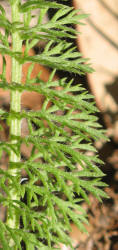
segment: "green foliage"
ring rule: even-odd
[[[58,3],[54,1],[36,0],[27,1],[23,4],[18,0],[9,1],[12,10],[16,4],[18,14],[23,18],[19,20],[13,16],[11,23],[7,18],[4,9],[0,5],[0,26],[5,29],[5,33],[0,33],[0,52],[3,57],[3,70],[0,76],[0,87],[5,90],[10,90],[12,94],[18,92],[20,97],[23,91],[36,92],[41,94],[45,97],[42,109],[38,111],[19,111],[11,108],[18,103],[11,99],[11,106],[10,112],[0,109],[0,115],[1,119],[6,121],[11,127],[11,121],[21,122],[25,118],[27,122],[29,133],[24,137],[17,133],[10,132],[10,137],[8,142],[0,141],[0,154],[4,151],[10,156],[9,166],[7,170],[0,169],[0,186],[2,191],[0,195],[0,203],[7,208],[7,218],[6,222],[0,221],[0,243],[3,250],[12,249],[22,249],[23,242],[26,248],[31,250],[36,249],[46,250],[51,249],[60,249],[60,243],[68,245],[73,249],[68,233],[71,229],[70,225],[70,221],[74,222],[81,231],[86,232],[87,215],[82,206],[83,199],[89,204],[88,192],[90,192],[101,201],[102,197],[107,198],[106,193],[100,188],[106,186],[101,180],[104,175],[97,165],[104,164],[99,158],[93,144],[93,140],[106,139],[103,131],[94,114],[98,111],[95,106],[93,97],[79,84],[72,86],[73,81],[67,82],[67,79],[59,79],[53,80],[56,70],[59,69],[81,74],[94,71],[87,62],[87,59],[83,59],[81,54],[74,49],[70,43],[66,42],[66,38],[75,38],[77,32],[72,28],[65,25],[70,24],[81,24],[81,20],[87,16],[78,13],[72,8]],[[8,54],[18,65],[16,68],[27,62],[33,62],[29,68],[25,85],[23,85],[19,82],[11,80],[9,85],[6,80],[6,60],[4,55]],[[30,76],[35,62],[52,68],[52,72],[48,81],[44,83],[40,78],[40,73],[36,78],[31,80]],[[8,40],[11,35],[14,43],[15,43],[13,34],[17,34],[22,43],[25,41],[26,45],[25,50],[23,55],[20,47],[14,50],[10,48]],[[28,51],[40,40],[46,41],[46,46],[43,52],[39,55],[29,56]],[[23,144],[32,147],[31,156],[26,160],[20,160],[19,155]],[[49,8],[53,8],[57,10],[56,14],[47,23],[43,23],[43,19]],[[40,13],[36,24],[30,28],[30,23],[33,18],[32,13],[33,9],[40,9]],[[27,181],[21,185],[22,173],[23,169],[27,176]],[[11,151],[17,159],[11,157]],[[38,129],[33,129],[35,124]],[[46,108],[50,102],[49,109]],[[59,91],[56,87],[60,87]]]

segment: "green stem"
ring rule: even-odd
[[[12,75],[11,80],[12,82],[21,83],[22,69],[22,65],[14,58],[12,58]],[[21,108],[21,94],[19,91],[15,90],[13,91],[11,91],[11,95],[10,110],[17,112],[20,112]],[[21,134],[21,120],[20,120],[16,118],[12,118],[10,121],[10,137],[13,138],[12,136],[20,136]],[[20,38],[18,31],[14,31],[12,34],[12,48],[13,52],[21,52],[22,50],[22,41]],[[12,22],[20,22],[20,15],[18,7],[19,5],[19,0],[14,0],[16,1],[12,1],[11,5],[12,17]],[[7,221],[7,225],[12,228],[19,228],[19,218],[14,209],[12,211],[13,218],[10,217],[9,211],[8,210]],[[12,151],[11,150],[10,157],[10,162],[19,162],[20,160],[20,151],[18,156],[16,153]],[[10,199],[15,200],[19,200],[19,196],[14,188],[10,192]],[[10,173],[13,176],[17,176],[18,172],[17,168],[15,169],[10,169],[10,165],[9,167]],[[12,144],[17,144],[17,140],[10,139]],[[13,246],[13,242],[11,239],[10,246]]]

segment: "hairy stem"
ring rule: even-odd
[[[16,118],[12,118],[10,121],[10,131],[11,143],[13,144],[17,144],[17,140],[12,138],[14,137],[12,136],[18,136],[18,138],[21,134],[21,120],[20,120]],[[12,75],[11,80],[12,82],[21,83],[22,69],[22,65],[14,58],[12,58]],[[19,91],[15,90],[13,91],[11,91],[11,98],[10,107],[11,111],[18,112],[20,112],[21,108],[21,94]],[[14,31],[12,34],[12,48],[13,52],[21,52],[22,50],[22,41],[20,38],[18,31]],[[20,15],[18,7],[19,3],[19,0],[14,0],[16,1],[12,1],[11,5],[12,17],[12,22],[20,22]],[[8,210],[7,221],[7,225],[12,228],[19,228],[19,222],[18,215],[16,215],[14,209],[13,209],[12,213],[13,217],[11,218]],[[15,152],[11,151],[10,156],[10,162],[19,162],[20,160],[20,151],[17,155]],[[11,189],[10,194],[12,200],[19,200],[19,195],[17,194],[15,189]],[[17,176],[18,172],[17,168],[15,169],[9,169],[12,176]],[[11,241],[10,245],[13,246],[12,242]]]

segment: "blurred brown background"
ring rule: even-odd
[[[89,235],[87,236],[79,233],[74,226],[72,236],[76,242],[79,242],[77,250],[118,250],[118,0],[73,0],[74,7],[80,10],[81,13],[88,13],[91,15],[84,21],[87,25],[77,25],[77,30],[82,33],[77,37],[77,44],[79,49],[83,54],[83,56],[89,58],[95,71],[93,74],[87,75],[87,83],[95,97],[96,103],[101,112],[99,116],[101,123],[106,130],[106,132],[111,141],[106,143],[98,142],[95,143],[101,158],[106,163],[102,169],[106,175],[105,181],[109,184],[109,188],[106,189],[111,198],[100,205],[94,198],[90,197],[92,206],[91,204],[90,210],[87,206],[87,212],[88,210],[90,224],[88,228]]]

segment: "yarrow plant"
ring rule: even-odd
[[[10,91],[10,111],[6,112],[4,109],[0,109],[0,113],[1,119],[5,120],[9,127],[9,141],[0,142],[1,156],[4,151],[9,155],[9,164],[7,170],[0,169],[0,185],[1,189],[0,200],[1,205],[5,207],[7,215],[5,221],[0,220],[0,247],[5,250],[10,249],[19,250],[23,249],[32,250],[37,249],[46,250],[61,249],[61,244],[68,246],[74,250],[69,234],[71,227],[70,222],[73,222],[81,231],[86,232],[87,215],[82,206],[83,199],[89,204],[88,192],[90,192],[101,201],[102,197],[107,197],[106,193],[101,189],[106,185],[100,180],[104,175],[98,166],[103,163],[99,158],[93,143],[95,141],[105,137],[104,133],[94,114],[98,111],[95,106],[93,97],[78,83],[73,87],[72,80],[68,82],[65,78],[53,80],[56,70],[61,70],[71,72],[82,75],[93,71],[86,59],[83,59],[81,54],[67,41],[67,38],[75,39],[76,35],[76,30],[69,26],[69,24],[81,24],[82,19],[87,16],[82,14],[65,4],[61,4],[57,1],[39,0],[32,0],[23,2],[19,0],[8,0],[11,10],[11,21],[7,19],[4,8],[0,5],[0,26],[5,31],[0,33],[0,52],[3,58],[2,73],[0,76],[0,88]],[[41,110],[35,111],[31,110],[27,111],[21,109],[21,96],[24,91],[34,91],[43,95],[44,99]],[[48,81],[44,82],[40,77],[40,73],[33,79],[31,79],[31,73],[35,63],[47,66],[52,69]],[[43,51],[39,54],[33,55],[29,55],[30,49],[34,47],[40,41],[45,41],[46,45]],[[30,145],[32,149],[29,158],[25,160],[21,159],[21,145]],[[10,56],[12,61],[10,84],[6,79],[6,55]],[[25,84],[22,84],[22,65],[28,62],[31,62],[26,79]],[[21,135],[22,119],[27,119],[28,133],[25,137]],[[52,18],[46,22],[42,22],[50,7],[56,11]],[[31,12],[36,9],[40,10],[37,23],[31,26],[31,22],[35,15]],[[22,183],[22,170],[26,175],[26,182]],[[26,49],[22,52],[23,43]],[[11,45],[9,45],[9,37],[11,40]],[[88,152],[93,152],[93,154],[88,154]]]

